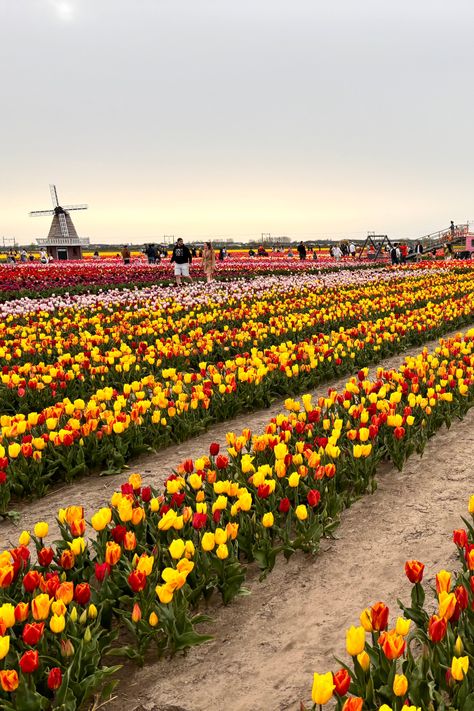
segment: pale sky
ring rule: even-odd
[[[50,208],[49,183],[56,183],[61,203],[89,203],[89,211],[72,214],[78,233],[97,241],[146,241],[167,234],[188,238],[255,237],[263,232],[300,238],[365,236],[368,230],[398,238],[413,237],[474,218],[474,87],[474,4],[473,0],[189,0],[0,0],[0,164],[0,236],[13,236],[24,243],[48,234],[49,218],[29,218],[28,211]]]

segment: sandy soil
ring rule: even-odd
[[[428,576],[455,563],[455,550],[451,542],[451,530],[460,525],[460,515],[465,513],[468,498],[474,491],[471,476],[474,460],[474,448],[471,443],[474,414],[472,410],[464,421],[438,433],[427,447],[423,458],[412,457],[401,473],[387,465],[381,467],[376,494],[363,498],[344,513],[335,540],[323,541],[321,554],[314,558],[296,554],[287,564],[281,560],[266,581],[261,584],[251,570],[247,586],[252,595],[235,600],[228,608],[212,601],[209,610],[215,620],[207,628],[214,636],[214,641],[173,660],[167,660],[139,669],[127,666],[114,699],[105,705],[107,711],[149,709],[155,711],[199,711],[210,708],[220,711],[268,711],[299,710],[299,700],[309,700],[313,673],[337,668],[332,654],[344,655],[345,628],[356,623],[362,608],[381,598],[395,610],[397,595],[408,601],[410,589],[403,572],[404,560],[416,558],[425,562]],[[255,432],[261,429],[271,416],[282,410],[282,401],[277,401],[270,409],[248,414],[214,427],[200,437],[137,460],[130,467],[130,471],[140,471],[148,482],[158,484],[185,458],[201,455],[213,440],[225,445],[225,432],[249,427]],[[20,528],[30,528],[38,519],[52,521],[59,507],[75,503],[85,505],[87,517],[108,499],[113,491],[125,478],[124,474],[106,478],[90,477],[55,491],[43,499],[19,505]],[[0,548],[17,538],[18,528],[9,520],[0,523]],[[398,367],[405,354],[385,360],[384,367]],[[326,385],[314,391],[316,395],[328,391]],[[339,387],[346,381],[346,377],[331,384]],[[419,346],[406,353],[419,353]]]

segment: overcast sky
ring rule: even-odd
[[[368,229],[394,237],[415,237],[474,217],[474,76],[474,1],[468,0],[213,0],[0,0],[0,236],[15,236],[21,243],[48,234],[49,218],[30,218],[27,211],[50,208],[49,182],[56,183],[61,203],[89,203],[89,211],[72,214],[79,234],[100,241],[141,241],[169,234],[191,237],[250,237],[266,233],[304,238],[347,235],[364,237]]]

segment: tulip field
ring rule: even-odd
[[[264,582],[283,561],[306,555],[307,565],[339,528],[342,512],[375,491],[381,462],[403,471],[409,456],[423,453],[438,431],[467,416],[474,400],[474,272],[471,265],[455,261],[394,268],[283,269],[280,274],[238,273],[205,286],[200,282],[178,289],[150,283],[137,272],[135,284],[125,286],[101,265],[87,263],[87,270],[99,270],[89,281],[96,288],[80,292],[31,292],[0,304],[0,516],[0,708],[5,710],[92,709],[108,702],[123,665],[146,665],[155,658],[158,677],[166,659],[211,641],[209,630],[219,602],[244,616],[248,581],[256,573]],[[474,710],[474,496],[462,527],[453,532],[459,563],[426,579],[422,561],[407,559],[405,573],[412,586],[410,603],[400,601],[400,614],[374,598],[346,634],[346,651],[335,633],[331,650],[340,661],[315,673],[294,703],[294,709],[336,708],[343,711]],[[151,482],[133,466],[133,459],[188,440],[222,421],[229,421],[225,445],[215,441],[196,456],[184,458],[158,482]],[[15,509],[24,510],[59,485],[64,503],[55,515],[11,535]],[[86,512],[80,494],[92,477],[117,475],[131,461],[133,471],[111,495],[98,497],[93,511]],[[260,431],[234,428],[233,417],[267,407],[280,398],[284,404]],[[385,359],[400,353],[400,367],[386,367]],[[313,616],[324,624],[318,609],[307,610],[309,625]],[[236,701],[214,708],[251,708]],[[54,264],[63,288],[69,277]],[[276,664],[287,674],[284,651]],[[342,388],[330,383],[345,378]],[[318,386],[323,394],[310,394]]]

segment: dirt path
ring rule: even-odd
[[[199,711],[212,708],[216,711],[298,711],[300,700],[310,700],[312,673],[336,669],[332,654],[344,655],[345,628],[356,623],[363,607],[380,599],[389,604],[396,615],[396,597],[408,599],[410,590],[403,573],[405,559],[417,558],[425,562],[428,576],[455,563],[455,550],[451,542],[451,530],[460,524],[460,515],[465,513],[468,498],[474,491],[471,473],[474,463],[474,448],[471,444],[474,414],[472,409],[466,419],[437,434],[428,445],[423,458],[411,457],[402,474],[386,464],[378,474],[379,488],[373,496],[365,496],[344,513],[336,540],[323,542],[321,554],[314,558],[296,554],[288,563],[280,561],[268,579],[260,584],[254,574],[247,583],[252,595],[237,600],[228,607],[212,604],[210,611],[215,621],[207,627],[214,636],[214,641],[181,657],[139,669],[127,667],[115,699],[106,705],[107,711],[144,709],[158,711]],[[200,437],[135,461],[129,469],[143,473],[147,481],[158,485],[181,460],[202,454],[213,440],[225,445],[225,432],[249,427],[254,431],[260,430],[270,417],[282,410],[282,401],[278,401],[269,409],[246,415],[216,426]],[[41,519],[51,521],[60,506],[82,502],[88,515],[105,502],[123,478],[124,474],[106,478],[90,477],[54,492],[44,499],[22,505],[20,525],[24,529]],[[17,537],[18,529],[9,521],[0,524],[0,548]],[[420,346],[384,361],[384,367],[398,367],[407,353],[418,353]],[[318,395],[327,391],[326,384],[313,392]],[[331,384],[337,387],[345,383],[345,377]]]

